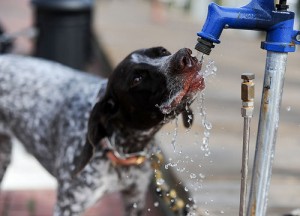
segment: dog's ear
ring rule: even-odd
[[[182,114],[183,124],[186,128],[190,128],[192,126],[194,118],[193,112],[189,106],[188,108],[183,111]]]
[[[115,116],[119,109],[116,102],[115,101],[111,96],[106,96],[94,106],[89,119],[88,128],[88,141],[93,145],[97,145],[101,139],[108,135],[110,128],[109,129],[110,126],[109,121]]]
[[[105,125],[106,127],[109,120],[118,110],[116,104],[112,98],[107,96],[95,104],[90,114],[88,125],[88,130],[86,142],[82,150],[81,154],[74,159],[75,168],[72,173],[74,177],[76,175],[88,164],[94,153],[95,147],[99,144],[100,140],[107,136],[107,128],[103,126]]]
[[[91,145],[87,139],[80,155],[76,156],[75,156],[73,164],[74,164],[74,169],[72,171],[72,176],[73,178],[85,167],[92,157],[94,152],[94,146],[92,144]]]

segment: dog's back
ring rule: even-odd
[[[9,133],[21,141],[29,152],[35,155],[39,160],[50,172],[54,174],[53,162],[64,156],[67,150],[66,146],[60,146],[72,143],[79,146],[73,146],[72,149],[78,148],[83,145],[87,128],[87,122],[89,113],[95,100],[100,87],[100,79],[96,77],[72,70],[59,64],[42,60],[25,57],[10,55],[4,55],[0,57],[0,133]]]

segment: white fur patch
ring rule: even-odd
[[[155,58],[151,58],[147,56],[135,53],[134,52],[131,56],[131,58],[132,62],[137,64],[144,63],[154,66],[159,66],[161,68],[167,66],[172,55],[166,56]]]

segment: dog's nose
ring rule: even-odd
[[[182,70],[186,68],[190,68],[194,66],[197,62],[197,59],[194,57],[192,57],[192,52],[191,50],[187,48],[182,48],[184,49],[180,49],[177,53],[178,57],[178,60],[179,68]]]

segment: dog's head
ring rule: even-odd
[[[138,130],[148,130],[169,120],[182,112],[186,112],[186,108],[191,104],[195,97],[197,92],[204,88],[204,79],[199,73],[201,65],[196,58],[192,56],[192,51],[185,48],[180,50],[173,54],[162,47],[153,47],[155,48],[137,50],[126,57],[116,68],[111,76],[110,76],[105,96],[95,105],[91,113],[89,124],[88,141],[95,146],[104,136],[110,136],[117,126],[121,130],[125,130],[125,128],[130,128]]]
[[[204,89],[204,82],[203,78],[199,73],[201,65],[196,58],[191,55],[193,53],[188,49],[181,49],[173,55],[163,47],[154,47],[156,48],[144,49],[135,51],[128,56],[119,64],[110,78],[105,98],[101,101],[102,107],[101,111],[106,121],[114,119],[120,121],[128,127],[139,129],[147,129],[151,128],[159,123],[167,117],[182,112],[187,105],[189,106],[198,91]]]

